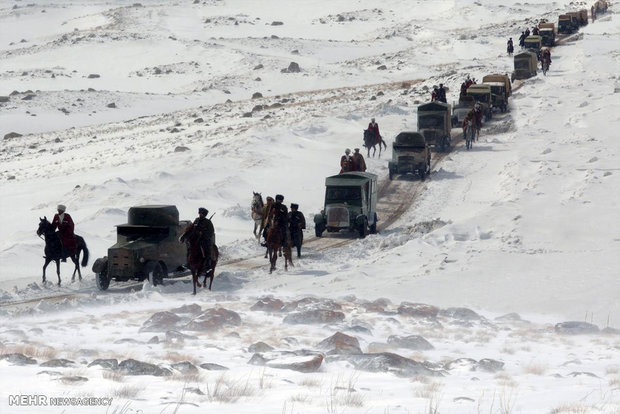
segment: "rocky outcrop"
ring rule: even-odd
[[[590,334],[599,333],[599,329],[598,326],[590,323],[577,321],[569,321],[556,324],[554,329],[556,333],[570,335]]]
[[[361,354],[362,352],[358,339],[340,332],[337,332],[330,337],[325,339],[318,344],[318,348],[326,351],[327,355],[336,354]]]
[[[282,322],[290,324],[326,324],[337,323],[343,321],[345,317],[344,313],[341,312],[323,309],[316,309],[307,311],[295,312],[287,315]]]
[[[403,337],[395,335],[392,335],[388,337],[387,343],[391,345],[396,346],[400,348],[404,348],[414,350],[427,350],[434,349],[433,345],[421,336],[417,335],[411,335]]]
[[[152,315],[143,325],[140,329],[140,332],[164,332],[170,330],[174,330],[177,326],[182,320],[179,316],[174,313],[167,311],[159,312]]]
[[[161,368],[156,365],[132,359],[128,359],[121,362],[118,366],[118,371],[119,371],[126,375],[142,375],[163,376],[167,376],[172,374],[168,369]]]
[[[221,308],[212,308],[207,310],[186,325],[185,329],[196,331],[211,331],[220,329],[224,327],[235,326],[241,326],[241,318],[236,312]]]

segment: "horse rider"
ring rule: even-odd
[[[275,196],[275,201],[272,206],[269,213],[269,226],[273,225],[280,230],[283,243],[288,242],[287,234],[288,218],[288,212],[287,207],[283,204],[284,196],[280,194]]]
[[[532,30],[532,35],[539,35],[539,31],[538,27],[534,26]]]
[[[544,48],[541,54],[541,62],[543,65],[545,61],[545,59],[550,67],[551,61],[551,53],[549,48]]]
[[[530,37],[530,32],[529,28],[526,28],[525,32],[524,33],[526,39],[529,35]]]
[[[473,113],[475,117],[474,119],[477,130],[480,130],[482,127],[482,119],[483,117],[482,108],[479,102],[476,102],[473,109]]]
[[[194,220],[193,225],[196,230],[200,231],[200,237],[199,241],[203,252],[203,256],[207,262],[209,268],[211,261],[216,260],[214,247],[215,243],[215,236],[214,227],[210,219],[208,217],[207,219],[208,211],[205,207],[199,207],[198,212],[199,216]]]
[[[66,211],[66,205],[59,204],[57,207],[57,212],[54,216],[52,223],[52,229],[54,230],[58,229],[59,234],[62,246],[62,261],[66,263],[66,257],[77,251],[77,241],[74,232],[74,223],[70,215]]]
[[[365,172],[367,168],[366,165],[363,155],[359,152],[360,148],[354,148],[354,153],[352,157],[353,163],[355,167],[355,171]]]
[[[446,90],[443,85],[442,83],[439,84],[437,100],[444,103],[447,103]]]
[[[512,38],[509,38],[508,42],[507,43],[507,52],[509,56],[513,54],[514,50],[514,47]]]
[[[433,86],[433,90],[431,94],[431,102],[434,102],[439,99],[438,98],[439,93],[438,91],[438,87],[439,86],[435,85]]]
[[[290,206],[291,210],[288,215],[290,233],[291,237],[292,245],[297,248],[297,258],[301,257],[301,247],[303,243],[303,231],[306,227],[306,222],[303,213],[298,210],[298,204],[292,203]]]
[[[384,145],[385,148],[387,148],[387,145],[383,139],[379,131],[379,128],[378,123],[375,122],[375,118],[373,116],[368,126],[368,130],[374,133],[376,139],[376,143],[380,145]]]
[[[340,164],[341,168],[340,173],[341,174],[346,172],[355,171],[355,167],[354,163],[353,158],[350,154],[351,154],[351,150],[349,148],[345,149],[345,154],[341,157]]]

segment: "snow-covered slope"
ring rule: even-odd
[[[67,368],[13,365],[4,359],[0,412],[61,412],[60,407],[9,406],[9,396],[45,390],[48,396],[113,397],[112,411],[178,412],[233,409],[235,412],[449,412],[618,413],[619,336],[612,328],[603,333],[565,336],[554,323],[587,320],[601,328],[620,327],[620,174],[617,167],[620,126],[618,19],[612,10],[553,51],[553,65],[546,77],[540,73],[513,93],[509,113],[487,123],[471,151],[457,147],[437,165],[425,185],[412,181],[411,189],[424,189],[401,218],[381,233],[325,251],[308,244],[294,268],[269,274],[266,266],[222,265],[211,292],[191,297],[189,284],[179,281],[157,288],[138,285],[136,293],[117,288],[101,294],[95,287],[89,264],[84,282],[69,284],[70,266],[62,264],[63,287],[40,284],[43,243],[35,234],[39,216],[51,218],[58,202],[66,205],[94,260],[115,242],[115,225],[125,223],[128,207],[141,204],[176,204],[183,219],[194,218],[200,205],[215,213],[214,222],[223,262],[265,253],[252,236],[249,209],[252,190],[298,203],[310,225],[306,237],[312,237],[312,216],[322,208],[325,177],[336,173],[343,148],[361,146],[363,129],[372,115],[379,123],[388,143],[401,130],[416,130],[415,105],[428,99],[431,86],[442,82],[450,88],[449,100],[457,100],[459,85],[468,74],[479,79],[487,73],[511,72],[512,62],[505,54],[505,41],[542,18],[553,19],[573,6],[566,2],[390,1],[0,2],[0,135],[16,132],[24,136],[3,139],[0,150],[0,299],[4,305],[44,296],[68,295],[69,298],[3,307],[0,356],[14,353],[34,357],[38,363],[57,358],[72,360]],[[290,361],[292,354],[263,354],[269,366],[248,364],[258,340],[293,353],[304,362],[303,350],[328,351],[318,344],[338,331],[355,336],[366,356],[389,351],[418,362],[427,361],[424,368],[327,355],[316,373],[300,373],[272,366]],[[86,366],[98,358],[158,363],[176,374],[166,379]],[[238,321],[208,332],[187,328],[186,322],[210,308],[223,307],[240,315]],[[345,319],[325,320],[323,324],[282,323],[294,310],[333,310]],[[201,309],[175,311],[174,323],[153,330],[140,328],[155,313],[194,303]],[[256,310],[255,303],[266,294],[287,304],[283,313]],[[231,368],[225,374],[201,368],[182,372],[175,362],[212,363]],[[367,158],[368,169],[386,180],[390,150],[380,158]],[[411,318],[411,304],[426,303],[442,309],[436,317]],[[392,336],[423,335],[434,349],[412,348]],[[301,73],[283,73],[292,61],[301,67]],[[179,338],[165,331],[176,330],[197,338]],[[105,412],[105,407],[93,407],[90,412]],[[50,266],[47,280],[56,281]]]

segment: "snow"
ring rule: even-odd
[[[20,367],[1,359],[0,411],[23,413],[96,412],[192,412],[231,410],[235,412],[494,413],[617,413],[620,409],[620,341],[617,333],[559,335],[553,325],[566,321],[587,321],[601,328],[620,328],[620,173],[618,169],[620,114],[618,67],[618,21],[614,8],[554,50],[551,71],[526,81],[512,95],[509,112],[488,122],[470,152],[459,145],[434,166],[429,180],[392,183],[393,197],[413,197],[410,207],[389,227],[360,241],[347,234],[327,235],[345,244],[329,248],[313,239],[312,217],[322,209],[325,177],[336,173],[343,148],[361,146],[361,134],[371,116],[375,116],[388,143],[402,130],[416,130],[415,106],[427,100],[433,85],[443,82],[450,90],[448,100],[456,100],[462,79],[512,71],[512,62],[504,53],[506,39],[543,17],[552,20],[575,5],[567,1],[384,1],[263,1],[260,7],[248,1],[156,2],[59,0],[32,3],[0,1],[0,96],[21,92],[0,105],[1,136],[16,131],[24,136],[3,140],[0,153],[0,356],[18,352],[43,362],[57,357],[76,361],[71,368]],[[145,283],[113,284],[107,292],[98,292],[90,266],[116,241],[115,225],[125,223],[129,207],[145,204],[176,204],[182,219],[193,219],[200,205],[211,211],[222,256],[212,291],[192,296],[188,277],[155,287]],[[364,352],[389,352],[442,367],[443,376],[401,378],[393,373],[356,370],[352,363],[327,359],[315,374],[250,365],[249,346],[262,340],[280,351],[316,350],[318,343],[338,331],[357,337]],[[298,203],[309,224],[302,256],[292,269],[268,273],[264,252],[251,234],[250,202],[253,190],[266,195],[285,194],[285,204]],[[53,265],[47,269],[48,284],[41,284],[43,242],[34,235],[39,217],[52,217],[58,203],[66,204],[92,257],[81,282],[70,283],[70,265],[61,264],[62,287],[56,286]],[[194,303],[203,309],[222,307],[239,313],[243,324],[209,332],[183,332],[199,338],[177,342],[165,340],[165,332],[138,332],[151,314]],[[283,324],[284,313],[255,312],[250,308],[265,294],[288,303],[308,297],[335,302],[346,317],[343,323],[300,325]],[[135,359],[167,367],[176,362],[217,363],[230,369],[169,377],[127,376],[87,364],[98,358]],[[50,397],[113,397],[111,407],[13,406],[9,395],[42,393]],[[436,320],[416,319],[397,312],[402,302],[470,308],[484,319],[467,322],[440,314]],[[390,335],[422,335],[435,349],[421,351],[397,348],[385,342]],[[367,165],[385,187],[390,149],[379,158],[366,157]],[[484,357],[505,363],[498,373],[471,369]],[[301,73],[281,73],[293,61],[300,63]],[[385,297],[379,312],[368,303]],[[68,383],[75,376],[87,378],[87,382]],[[521,318],[495,319],[513,312]],[[280,360],[299,361],[299,355]]]

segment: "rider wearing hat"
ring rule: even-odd
[[[269,224],[274,226],[280,230],[282,238],[282,240],[287,240],[286,233],[288,225],[288,208],[283,204],[284,196],[279,194],[275,196],[275,202],[272,206],[269,216]]]
[[[203,249],[203,253],[205,257],[211,260],[215,260],[215,250],[213,247],[215,244],[215,236],[214,227],[211,221],[207,216],[209,211],[203,207],[199,207],[198,212],[199,216],[194,220],[193,225],[196,229],[200,231],[200,242]]]
[[[62,261],[66,261],[66,257],[77,251],[77,241],[74,232],[74,223],[70,215],[66,211],[66,206],[61,204],[57,205],[57,212],[54,216],[52,223],[52,229],[58,229],[62,245]]]
[[[348,147],[345,151],[345,155],[342,156],[340,161],[341,171],[340,169],[340,174],[351,171],[354,171],[354,163],[353,159],[351,155],[351,151]]]

